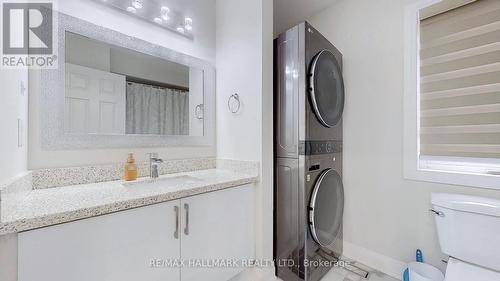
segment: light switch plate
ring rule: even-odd
[[[23,147],[24,145],[24,128],[23,121],[19,118],[17,119],[18,125],[18,147]]]
[[[20,90],[21,96],[24,96],[27,89],[26,88],[23,80],[21,80],[20,83]]]

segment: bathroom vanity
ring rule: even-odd
[[[218,259],[224,260],[248,258],[253,258],[253,187],[248,184],[230,189],[180,199],[158,204],[25,232],[19,234],[19,280],[70,280],[189,280],[227,280],[239,272],[241,268],[203,268],[196,265],[208,265]]]
[[[116,181],[47,188],[3,195],[3,209],[0,234],[18,232],[18,281],[39,280],[184,280],[227,280],[239,273],[254,259],[254,183],[259,177],[255,174],[218,168],[165,175],[154,181],[143,179],[133,183]]]

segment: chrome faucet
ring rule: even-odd
[[[163,163],[163,160],[158,157],[158,153],[149,153],[149,162],[150,174],[150,178],[155,179],[159,177],[158,166],[161,163]]]

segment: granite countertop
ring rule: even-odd
[[[0,217],[0,235],[24,231],[38,228],[77,220],[149,205],[213,191],[220,190],[245,184],[257,182],[260,177],[252,173],[246,173],[223,169],[210,169],[164,175],[159,179],[183,176],[188,176],[198,179],[184,183],[151,187],[131,186],[123,185],[124,181],[113,181],[97,183],[66,186],[62,187],[32,190],[6,194],[2,197]]]

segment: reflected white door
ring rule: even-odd
[[[126,80],[125,76],[81,66],[67,63],[66,65],[65,122],[64,126],[66,133],[101,134],[124,134],[126,122]]]

